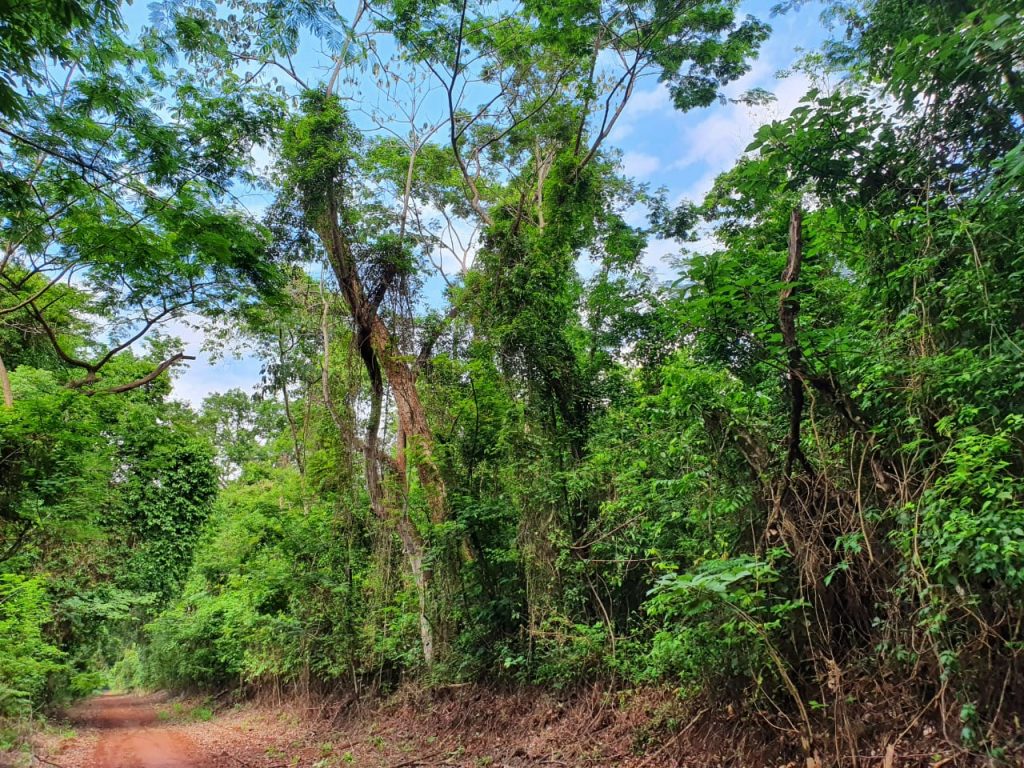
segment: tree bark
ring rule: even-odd
[[[433,437],[416,384],[416,369],[402,354],[377,310],[388,286],[387,277],[369,293],[362,283],[350,244],[341,224],[339,205],[333,190],[329,193],[327,209],[317,228],[353,322],[358,350],[370,380],[371,390],[371,409],[364,446],[364,472],[373,512],[381,521],[393,526],[401,542],[419,597],[421,641],[426,663],[431,666],[445,657],[454,634],[454,626],[445,601],[445,585],[451,582],[452,574],[444,573],[445,578],[436,578],[438,563],[444,571],[452,561],[442,553],[429,553],[426,537],[410,516],[406,505],[389,496],[381,468],[381,459],[377,443],[385,378],[394,394],[398,419],[398,455],[392,467],[403,489],[407,491],[407,464],[411,460],[426,497],[430,523],[436,525],[447,519],[446,486],[433,457]]]
[[[296,422],[291,405],[291,401],[288,391],[288,381],[285,373],[286,361],[286,353],[282,329],[278,329],[278,336],[279,366],[278,374],[285,412],[287,422],[288,422],[294,450],[295,462],[303,481],[305,477],[305,462]]]
[[[13,408],[13,393],[7,369],[1,355],[0,357],[0,389],[2,389],[3,403],[5,408],[9,409]]]
[[[382,320],[374,316],[370,339],[373,351],[383,367],[385,375],[395,397],[399,426],[406,442],[404,450],[407,460],[411,449],[418,478],[427,495],[431,521],[436,524],[445,521],[447,513],[446,484],[433,458],[433,436],[416,384],[416,374],[410,365],[393,345],[389,333]]]
[[[779,324],[787,354],[789,388],[791,399],[790,424],[785,472],[788,479],[794,463],[799,463],[809,475],[816,473],[800,447],[800,433],[806,385],[823,395],[852,431],[855,438],[864,442],[869,452],[869,460],[876,486],[884,493],[892,493],[892,486],[888,476],[893,474],[890,466],[876,454],[876,442],[869,425],[853,401],[830,373],[816,375],[807,365],[797,336],[796,321],[799,314],[799,302],[796,296],[796,283],[799,278],[803,260],[802,211],[798,206],[792,211],[789,228],[787,265],[781,277],[784,287],[780,294],[779,309]]]

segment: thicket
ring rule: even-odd
[[[621,5],[523,3],[514,15],[466,3],[363,5],[349,23],[320,6],[269,20],[252,5],[231,19],[190,3],[170,9],[151,34],[190,61],[191,88],[222,121],[241,120],[215,81],[252,109],[246,135],[273,144],[277,165],[264,182],[277,197],[261,226],[241,223],[253,252],[231,255],[209,242],[207,274],[241,266],[265,300],[218,294],[203,304],[264,360],[260,387],[210,397],[197,417],[167,402],[163,376],[116,396],[68,390],[67,356],[34,363],[19,338],[53,342],[42,310],[29,312],[20,338],[0,326],[14,397],[0,419],[4,473],[4,543],[18,553],[0,563],[0,667],[18,678],[7,695],[39,701],[62,673],[102,668],[129,645],[118,674],[133,684],[179,688],[284,687],[359,695],[390,689],[407,677],[572,687],[588,681],[676,686],[685,695],[777,713],[806,755],[856,763],[857,744],[924,716],[964,749],[997,758],[1011,749],[1021,706],[1024,585],[1024,292],[1024,240],[1020,220],[1024,166],[1024,13],[1017,3],[877,0],[831,7],[838,38],[804,63],[818,83],[788,117],[768,124],[705,199],[672,207],[656,192],[621,177],[606,139],[634,87],[650,74],[666,84],[680,109],[700,108],[747,68],[767,30],[727,2]],[[379,138],[348,104],[359,62],[410,119],[404,130]],[[288,58],[315,36],[335,47],[334,73],[311,88]],[[661,283],[641,263],[652,236],[677,238],[681,252],[674,281]],[[422,120],[410,95],[433,85],[448,95],[444,114]],[[275,66],[281,80],[230,79],[254,60]],[[387,60],[370,41],[386,32],[398,52]],[[90,557],[77,580],[51,573]],[[863,720],[880,698],[889,706],[881,723]],[[649,227],[629,224],[638,207],[651,212]],[[687,243],[712,237],[713,248],[689,251]],[[142,365],[122,351],[111,364]]]

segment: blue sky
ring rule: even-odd
[[[774,93],[776,101],[768,106],[752,107],[730,102],[683,114],[673,108],[668,93],[651,78],[635,92],[610,138],[610,145],[621,151],[623,172],[655,188],[665,187],[673,204],[683,199],[700,200],[718,174],[734,165],[760,124],[788,115],[809,87],[807,77],[799,73],[780,80],[776,74],[792,66],[802,51],[815,50],[828,35],[820,19],[821,5],[809,2],[795,12],[768,19],[771,7],[777,0],[757,0],[743,5],[744,12],[769,21],[773,31],[749,73],[726,89],[726,96],[734,97],[756,86]],[[250,391],[259,379],[260,362],[251,355],[223,354],[214,360],[202,349],[203,333],[179,322],[165,329],[186,342],[186,351],[200,358],[187,368],[178,369],[173,394],[197,407],[207,394],[234,388]],[[650,243],[644,262],[665,278],[672,276],[666,259],[678,252],[678,244],[657,239]],[[149,18],[145,3],[125,9],[125,17],[135,29]],[[308,70],[300,74],[312,81],[322,79],[313,62],[324,60],[312,50],[306,59]],[[249,200],[257,212],[265,202],[258,196]],[[643,212],[637,210],[635,224],[642,224]],[[711,247],[710,242],[698,243],[697,248]]]

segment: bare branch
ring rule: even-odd
[[[194,361],[196,357],[182,353],[178,353],[159,364],[155,369],[145,376],[130,382],[110,388],[88,393],[91,394],[116,394],[126,392],[147,385],[153,381],[168,369],[174,365],[184,361]]]

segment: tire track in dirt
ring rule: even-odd
[[[84,762],[62,764],[69,768],[202,768],[204,763],[193,741],[187,734],[172,726],[159,724],[153,698],[127,695],[104,695],[91,700],[73,710],[71,716],[74,723],[96,729],[97,741],[91,756],[83,756]]]

